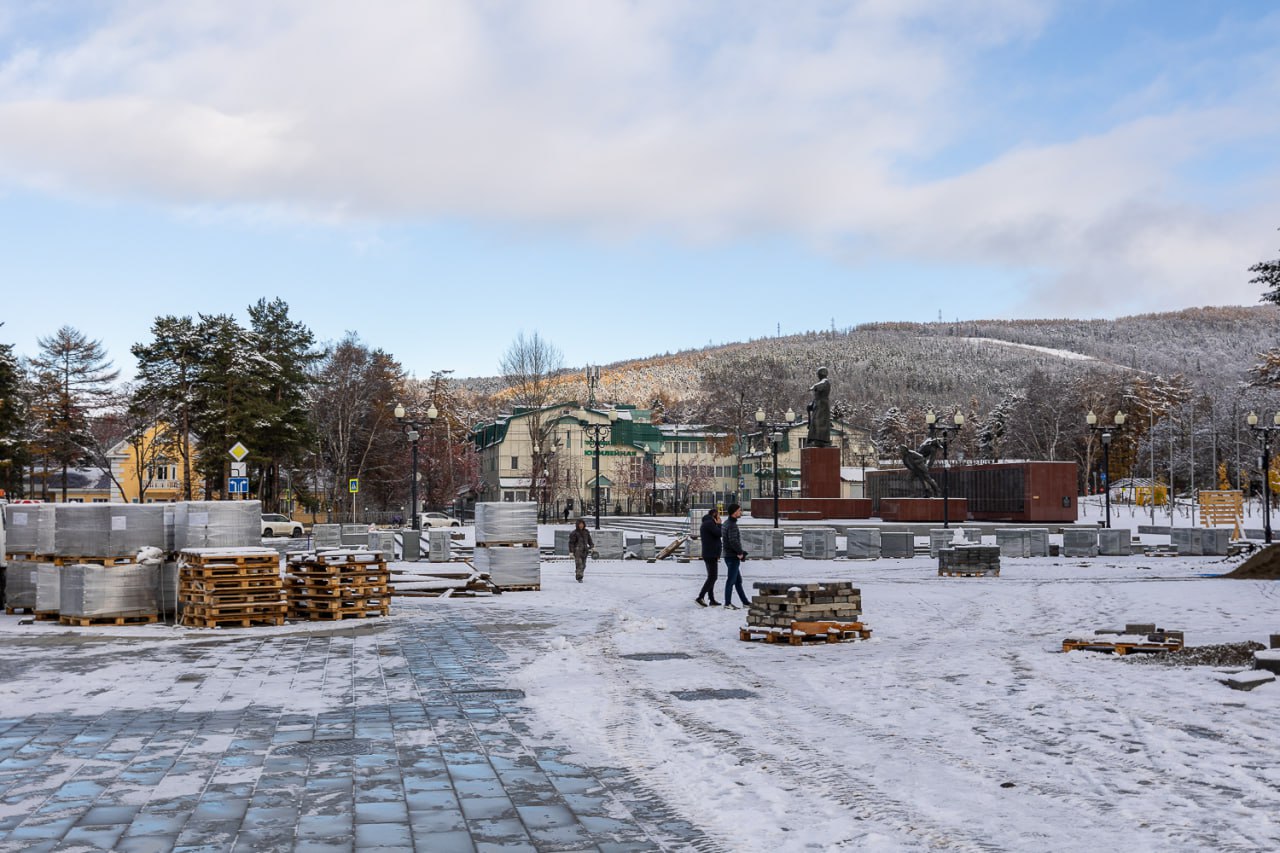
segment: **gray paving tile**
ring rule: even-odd
[[[515,809],[509,798],[504,797],[472,798],[459,800],[462,810],[468,821],[504,819],[516,817]]]
[[[117,841],[114,849],[120,853],[170,853],[174,848],[175,842],[173,836],[157,836],[139,835],[135,836],[125,835]]]
[[[408,825],[404,823],[358,823],[355,827],[354,840],[357,848],[361,850],[380,847],[407,847],[411,849],[413,845],[412,836]]]

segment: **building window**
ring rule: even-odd
[[[519,467],[519,456],[511,456],[511,469],[516,471]]]

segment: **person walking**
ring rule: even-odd
[[[700,606],[708,606],[703,597],[709,598],[710,606],[719,606],[714,597],[714,589],[718,576],[718,563],[721,553],[721,522],[718,508],[713,508],[702,518],[699,535],[702,555],[706,570],[706,579],[695,601]]]
[[[583,581],[587,557],[594,548],[594,543],[583,519],[578,519],[575,524],[575,529],[571,532],[568,544],[569,550],[574,559],[576,580],[580,583]]]
[[[741,516],[742,510],[740,504],[734,503],[727,508],[728,517],[722,527],[722,543],[723,555],[726,567],[726,583],[724,597],[724,607],[728,609],[740,609],[733,602],[733,592],[735,587],[743,606],[747,606],[749,602],[743,590],[741,576],[739,568],[741,560],[745,559],[747,555],[742,546],[738,520]]]

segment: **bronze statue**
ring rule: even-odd
[[[900,445],[899,450],[903,461],[914,481],[918,483],[924,493],[923,497],[937,497],[941,494],[939,486],[929,473],[929,469],[935,455],[941,453],[943,449],[943,442],[936,438],[929,438],[921,444],[916,451],[905,445]]]
[[[808,405],[809,418],[806,446],[815,447],[832,447],[831,436],[832,422],[830,404],[830,395],[831,385],[826,367],[820,367],[817,372],[819,381],[810,388],[814,398]]]

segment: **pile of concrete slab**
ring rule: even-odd
[[[1000,562],[1001,552],[999,546],[969,545],[960,545],[938,551],[938,576],[987,577],[998,577],[1000,573]]]
[[[752,584],[757,592],[752,599],[748,609],[746,620],[749,626],[790,628],[793,622],[857,622],[862,612],[861,590],[844,581],[829,581],[812,583],[758,582]]]

